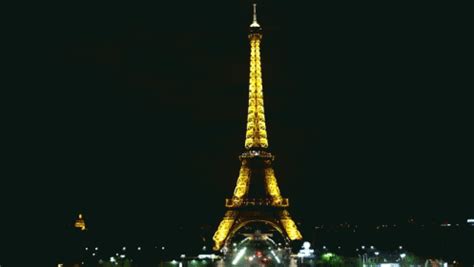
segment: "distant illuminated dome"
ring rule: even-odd
[[[75,227],[81,230],[82,231],[86,230],[86,225],[84,220],[82,214],[79,214],[78,217],[78,219],[76,219],[74,226]]]

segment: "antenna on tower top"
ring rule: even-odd
[[[257,21],[257,16],[256,5],[258,4],[254,3],[253,4],[253,21],[251,25],[249,26],[252,27],[260,27],[260,26]]]

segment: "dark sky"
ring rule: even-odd
[[[21,233],[24,226],[52,231],[69,227],[78,212],[83,212],[92,228],[113,232],[120,228],[130,233],[143,233],[162,225],[216,225],[224,212],[224,198],[231,196],[239,168],[238,154],[243,151],[248,85],[249,46],[247,36],[251,10],[249,2],[233,0],[216,2],[121,3],[89,5],[82,3],[45,6],[33,17],[13,21],[14,26],[33,29],[31,36],[21,36],[19,44],[10,54],[15,58],[12,95],[4,99],[7,109],[4,122],[6,159],[2,177],[3,223]],[[473,23],[457,12],[461,7],[432,2],[420,3],[338,1],[300,2],[276,1],[263,2],[259,7],[259,21],[264,31],[262,51],[265,102],[270,149],[276,155],[275,168],[283,194],[290,198],[294,217],[303,224],[346,221],[403,220],[411,216],[429,219],[465,218],[474,215],[473,200],[472,28],[465,28]],[[122,225],[110,224],[117,217],[123,218]],[[37,226],[29,225],[34,217]]]

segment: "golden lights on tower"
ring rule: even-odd
[[[277,206],[281,204],[283,204],[283,199],[280,192],[274,172],[273,168],[269,167],[265,169],[265,183],[267,188],[266,189],[267,191],[270,195],[272,199],[272,205]]]
[[[268,148],[268,142],[266,128],[264,111],[263,88],[261,68],[260,46],[262,35],[259,33],[251,33],[249,36],[251,49],[250,54],[249,97],[248,113],[245,144],[245,148]]]
[[[242,199],[243,196],[248,192],[249,184],[250,170],[247,166],[247,161],[243,159],[242,163],[234,192],[233,199],[237,202]]]
[[[232,210],[228,210],[230,211],[227,211],[224,217],[220,223],[217,230],[213,236],[213,240],[215,244],[213,249],[215,250],[219,250],[223,245],[225,241],[229,234],[230,230],[235,222],[236,212]]]
[[[290,216],[288,212],[289,211],[284,210],[282,213],[280,221],[282,224],[290,240],[300,240],[302,239],[302,235],[301,234],[297,228],[296,224]]]

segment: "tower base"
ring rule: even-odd
[[[226,212],[213,237],[215,244],[213,249],[217,251],[221,249],[224,246],[228,246],[231,240],[240,229],[248,224],[259,222],[269,224],[283,236],[286,241],[300,240],[302,237],[295,223],[286,209],[278,207],[267,206],[253,208],[249,207],[237,209],[231,209]]]

